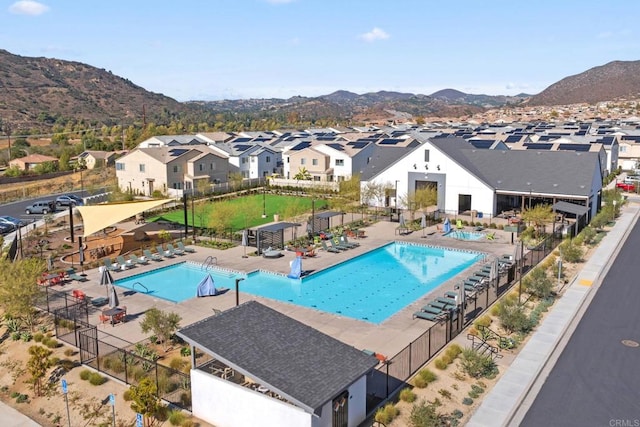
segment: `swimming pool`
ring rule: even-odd
[[[476,241],[481,239],[485,237],[485,234],[477,232],[464,231],[458,230],[453,230],[445,234],[445,236],[462,240]]]
[[[246,293],[378,324],[470,266],[484,255],[477,252],[457,250],[396,242],[384,246],[299,280],[290,279],[277,274],[261,271],[248,274],[240,285],[240,291]],[[131,287],[137,281],[149,288],[149,294],[176,302],[195,297],[197,285],[205,274],[198,265],[183,263],[116,281],[115,285],[139,291],[141,286]],[[235,288],[235,278],[241,276],[209,269],[217,287]]]

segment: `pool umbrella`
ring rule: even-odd
[[[81,267],[81,271],[83,274],[84,270],[84,266],[83,268],[84,260],[84,252],[83,248],[82,237],[80,236],[78,237],[79,249],[79,262]]]
[[[404,228],[406,228],[405,219],[404,220],[404,215],[401,213],[399,216],[399,227]]]
[[[99,267],[99,268],[101,272],[100,285],[105,285],[108,287],[109,285],[113,285],[113,279],[109,271],[106,267],[103,266]]]
[[[426,221],[426,217],[424,213],[422,213],[421,218],[422,238],[423,237],[425,237],[424,233],[424,229],[425,229],[427,225]]]
[[[246,248],[248,245],[248,230],[246,229],[244,229],[242,235],[242,240],[241,244],[244,248],[244,253],[242,257],[244,258],[248,258],[246,254]]]
[[[491,265],[490,274],[490,281],[492,285],[497,283],[498,275],[499,271],[498,260],[499,259],[495,258]]]
[[[445,234],[451,231],[451,225],[449,219],[450,218],[445,218],[445,220],[443,224],[443,231]]]
[[[293,279],[300,279],[302,271],[302,257],[298,255],[291,263],[291,269],[289,275],[286,277]]]
[[[50,255],[47,259],[47,271],[51,272],[53,269],[53,257],[51,256]]]
[[[217,292],[215,288],[214,281],[211,275],[207,274],[197,286],[197,297],[216,296]]]
[[[119,300],[114,286],[112,284],[109,290],[109,306],[110,308],[114,308],[118,306],[119,304]]]

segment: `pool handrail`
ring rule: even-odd
[[[201,265],[201,270],[207,270],[211,267],[217,265],[217,257],[212,256],[208,256],[205,260]]]
[[[138,285],[145,289],[145,293],[149,293],[149,291],[147,287],[140,282],[138,281],[132,284],[131,289],[134,290],[136,285]]]

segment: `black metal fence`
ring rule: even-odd
[[[78,300],[66,293],[46,287],[35,305],[40,309],[53,315],[56,335],[60,340],[79,349],[81,363],[130,385],[136,385],[144,378],[151,378],[156,382],[158,397],[180,408],[191,411],[191,392],[190,375],[180,370],[165,366],[150,358],[137,354],[137,349],[145,346],[148,342],[132,343],[99,330],[97,326],[89,323],[89,314],[92,309],[86,300]]]
[[[367,383],[367,413],[371,414],[383,402],[391,397],[425,364],[439,352],[467,326],[483,313],[498,299],[517,284],[521,284],[521,280],[524,275],[554,250],[561,240],[550,237],[534,248],[513,248],[520,251],[515,263],[500,277],[494,285],[486,287],[471,298],[467,297],[464,304],[443,322],[435,323],[420,336],[395,355],[380,363],[378,367],[369,375]],[[522,245],[520,241],[516,244]]]

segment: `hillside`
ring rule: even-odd
[[[592,68],[582,73],[567,77],[553,84],[537,95],[533,96],[527,101],[527,105],[541,105],[548,106],[587,103],[591,104],[604,101],[610,101],[622,98],[637,98],[640,93],[640,61],[614,61],[604,65]]]
[[[166,96],[150,92],[126,79],[117,76],[108,71],[77,62],[45,58],[22,57],[0,49],[0,116],[6,122],[10,122],[15,129],[33,126],[52,125],[58,118],[86,120],[108,125],[141,121],[144,114],[148,120],[166,119],[193,109]]]

